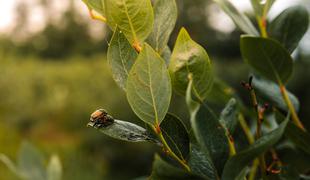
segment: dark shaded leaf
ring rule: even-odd
[[[184,125],[180,119],[174,115],[169,113],[165,116],[165,117],[160,126],[162,132],[164,137],[166,140],[169,146],[176,155],[184,160],[188,158],[187,157],[189,153],[189,136],[187,131]]]
[[[309,24],[309,16],[308,12],[306,8],[302,6],[293,6],[295,7],[290,7],[286,9],[271,22],[268,29],[270,37],[274,38],[280,42],[291,54],[297,46],[299,42],[307,31]]]
[[[281,94],[281,92],[279,86],[275,83],[266,79],[262,78],[254,77],[252,82],[254,82],[252,84],[256,91],[259,95],[261,97],[268,102],[269,102],[280,108],[280,109],[288,111],[288,108]],[[299,102],[296,96],[295,96],[290,92],[288,92],[288,95],[296,111],[300,110],[299,109]]]
[[[286,83],[291,75],[293,70],[293,61],[290,55],[287,51],[281,44],[274,40],[267,38],[256,37],[246,36],[241,36],[241,52],[244,59],[253,69],[261,75],[277,83]]]
[[[204,151],[202,148],[195,144],[191,144],[190,147],[190,155],[189,160],[188,162],[192,172],[196,174],[200,175],[206,178],[207,179],[219,179],[217,173],[217,172],[214,166],[211,158],[207,151]]]
[[[238,105],[236,99],[232,98],[233,99],[230,99],[228,103],[227,103],[225,107],[222,111],[220,115],[220,123],[226,128],[229,133],[229,134],[233,134],[235,130],[238,123],[238,117],[237,117],[239,112],[238,109]]]
[[[197,175],[192,174],[184,170],[173,166],[163,160],[157,155],[155,155],[155,159],[153,163],[153,168],[152,173],[150,179],[155,180],[190,180],[201,180],[204,178],[202,178]]]
[[[220,174],[227,159],[229,155],[229,148],[227,139],[224,128],[221,125],[216,117],[205,104],[200,105],[199,103],[195,102],[192,98],[192,86],[194,80],[190,79],[187,90],[186,95],[186,101],[188,108],[190,112],[191,120],[191,126],[196,139],[201,146],[211,157],[213,161],[214,165],[219,173]]]
[[[284,132],[290,116],[287,116],[286,120],[281,123],[278,128],[274,130],[260,138],[253,144],[251,145],[246,149],[242,151],[231,157],[225,165],[223,172],[222,177],[223,180],[228,180],[233,179],[238,176],[243,169],[257,157],[273,146],[273,145],[279,141],[282,136]]]
[[[130,72],[128,77],[126,89],[127,89],[127,98],[131,107],[138,117],[145,122],[151,125],[159,125],[164,118],[169,108],[172,91],[171,86],[171,82],[168,70],[164,61],[149,45],[145,44]]]
[[[101,127],[95,126],[94,122],[90,122],[89,121],[88,126],[96,128],[101,132],[111,137],[121,140],[132,142],[143,142],[147,141],[152,142],[156,142],[156,141],[147,131],[147,130],[135,124],[129,122],[118,120],[114,120],[113,124],[110,125],[106,127]]]
[[[295,145],[306,153],[310,156],[310,135],[309,133],[302,130],[293,123],[291,122],[289,122],[286,129],[285,134],[294,144]]]
[[[107,54],[107,59],[111,69],[112,73],[114,79],[121,88],[125,90],[126,83],[130,70],[136,59],[138,55],[134,48],[133,48],[124,35],[118,28],[116,28],[109,46]]]

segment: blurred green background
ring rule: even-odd
[[[47,157],[54,153],[58,154],[63,166],[63,179],[117,179],[131,179],[149,174],[154,153],[157,149],[154,145],[146,144],[133,144],[112,139],[91,128],[86,128],[90,113],[99,108],[104,108],[116,118],[142,124],[133,113],[128,104],[124,93],[116,85],[113,81],[106,60],[106,51],[111,34],[107,27],[100,22],[90,19],[85,5],[80,0],[32,0],[26,1],[17,0],[8,2],[0,1],[0,148],[0,152],[15,160],[22,141],[27,140],[37,147]],[[247,102],[247,95],[241,88],[239,84],[241,80],[246,80],[249,71],[240,58],[239,45],[239,37],[241,32],[237,30],[231,21],[212,1],[202,0],[177,0],[179,8],[179,18],[176,28],[171,37],[170,47],[173,47],[177,33],[181,26],[185,26],[193,38],[206,48],[215,67],[216,74],[236,89],[240,96]],[[309,31],[294,54],[296,61],[295,71],[288,88],[298,97],[301,102],[300,116],[306,126],[310,128],[310,92],[310,36]],[[310,4],[308,0],[292,1],[287,0],[277,0],[270,14],[272,18],[286,7],[296,4],[305,5],[310,9]],[[182,97],[174,95],[171,111],[182,117],[186,124],[188,114],[183,106],[179,104],[184,101]],[[0,180],[18,179],[4,164],[0,163]],[[251,16],[251,10],[248,3],[241,3],[237,0],[232,0],[235,4]]]

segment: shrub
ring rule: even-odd
[[[241,83],[245,90],[243,93],[248,92],[252,103],[251,107],[246,106],[234,91],[227,91],[230,87],[213,75],[211,60],[204,48],[192,40],[186,29],[182,28],[179,33],[172,52],[166,44],[177,20],[177,9],[175,1],[156,0],[152,2],[148,0],[84,0],[93,18],[107,23],[114,33],[109,45],[107,57],[114,79],[127,95],[127,99],[133,111],[147,126],[142,127],[132,123],[114,118],[103,109],[96,110],[91,116],[89,125],[114,138],[132,142],[149,142],[154,143],[161,147],[164,152],[160,155],[155,155],[151,179],[247,179],[263,178],[298,179],[306,174],[310,167],[306,160],[310,154],[310,136],[297,115],[299,104],[298,99],[286,89],[285,85],[289,80],[293,70],[294,62],[291,55],[308,28],[308,13],[304,7],[292,7],[285,10],[268,24],[266,18],[274,0],[269,0],[260,2],[256,0],[251,1],[256,16],[259,31],[246,15],[242,14],[228,0],[215,0],[245,34],[241,36],[240,43],[241,53],[245,62],[250,67],[251,71],[248,82]],[[190,117],[190,128],[186,128],[177,116],[168,112],[173,91],[185,97]],[[223,97],[231,99],[225,104],[219,104],[224,108],[220,114],[214,113],[210,102],[223,102]],[[242,135],[246,136],[249,145],[244,145]],[[301,168],[296,163],[307,164]],[[293,155],[295,160],[288,157]],[[256,173],[259,166],[260,173]],[[255,129],[254,134],[251,129]]]

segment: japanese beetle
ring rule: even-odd
[[[95,111],[91,114],[90,121],[92,125],[93,126],[98,128],[105,127],[109,126],[109,125],[113,124],[114,120],[114,118],[112,116],[108,115],[108,113],[103,109],[99,109]]]

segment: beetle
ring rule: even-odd
[[[103,109],[99,109],[97,110],[92,113],[90,118],[90,122],[92,122],[94,127],[99,127],[97,128],[106,127],[110,125],[113,124],[114,120],[114,118],[112,116],[108,115],[108,113]]]

